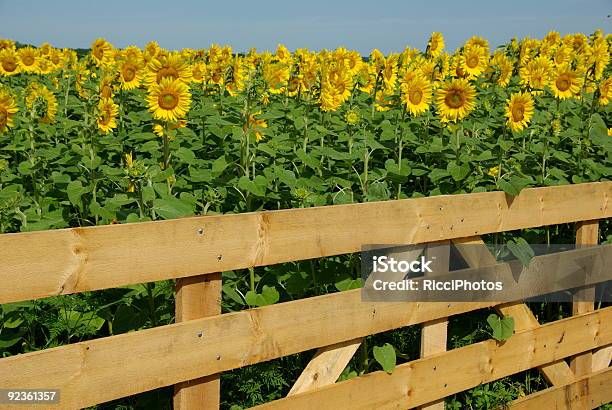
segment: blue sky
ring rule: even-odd
[[[92,1],[84,0],[43,1],[19,0],[0,0],[0,36],[38,45],[46,40],[57,47],[87,47],[95,38],[104,37],[120,48],[132,44],[142,46],[150,40],[156,40],[164,47],[172,49],[208,47],[211,43],[230,44],[237,51],[244,51],[252,47],[262,50],[275,48],[279,41],[291,49],[302,47],[317,49],[343,46],[367,54],[375,47],[384,52],[400,51],[407,45],[423,49],[431,31],[442,31],[446,38],[447,48],[453,50],[474,33],[486,37],[495,47],[513,36],[541,37],[551,29],[564,33],[579,32],[592,33],[597,27],[612,33],[612,0],[488,0],[464,1],[446,0],[413,1],[309,0],[295,1],[264,0],[241,1],[151,0],[147,1],[115,0]]]

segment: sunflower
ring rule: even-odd
[[[465,44],[465,48],[468,48],[473,46],[477,46],[483,49],[487,55],[489,52],[489,44],[487,40],[481,37],[476,36],[472,36],[471,38],[467,40]]]
[[[15,43],[13,40],[7,39],[0,39],[0,50],[9,49],[15,49]]]
[[[442,34],[438,32],[433,32],[431,35],[427,45],[426,53],[436,58],[441,53],[445,46],[444,38]]]
[[[461,59],[460,59],[462,66],[463,71],[468,74],[469,78],[473,78],[477,77],[484,72],[487,67],[487,62],[488,52],[483,48],[474,44],[473,46],[466,47],[463,51]]]
[[[91,48],[91,53],[90,55],[94,63],[97,67],[106,66],[112,63],[113,59],[113,49],[112,45],[102,38],[99,38],[92,43]]]
[[[612,98],[612,76],[602,81],[599,87],[599,103],[601,106],[605,106],[609,103]]]
[[[247,123],[242,126],[245,133],[250,129],[253,130],[255,137],[257,142],[261,141],[264,137],[262,130],[268,127],[268,125],[266,121],[262,119],[257,119],[256,116],[262,113],[261,112],[257,112],[250,115]]]
[[[527,86],[534,90],[542,90],[549,84],[552,71],[552,66],[550,61],[547,57],[541,56],[533,59],[520,69],[519,75],[520,75],[522,85]]]
[[[17,50],[17,54],[19,58],[19,63],[22,71],[28,73],[39,73],[39,54],[35,48],[28,46]]]
[[[344,100],[341,94],[331,86],[323,86],[321,90],[320,96],[320,100],[321,110],[326,112],[335,111],[341,106]]]
[[[519,131],[527,127],[533,115],[534,109],[534,105],[533,98],[530,93],[519,93],[511,94],[511,98],[507,102],[505,113],[507,120],[506,125],[513,131]]]
[[[149,89],[149,93],[147,97],[147,101],[149,109],[152,113],[154,118],[160,120],[168,122],[177,122],[186,115],[189,110],[191,100],[191,96],[187,85],[179,79],[163,78],[161,83],[153,86]]]
[[[607,66],[610,59],[610,55],[607,42],[603,38],[599,38],[588,48],[587,57],[587,62],[589,65],[594,67],[594,76],[595,80],[599,80],[603,76],[604,71]]]
[[[406,82],[401,84],[402,100],[412,115],[418,115],[424,112],[428,109],[431,98],[431,91],[432,93],[431,83],[425,78],[421,76],[416,76]]]
[[[507,60],[501,60],[498,66],[499,71],[499,75],[496,82],[499,86],[505,87],[509,84],[511,79],[514,67],[510,60],[506,59]]]
[[[556,98],[562,99],[566,99],[578,94],[580,90],[580,82],[577,72],[566,65],[556,68],[554,71],[550,85]]]
[[[187,61],[177,53],[171,53],[165,56],[159,55],[152,60],[147,67],[147,74],[144,82],[149,86],[161,83],[163,79],[179,80],[186,84],[190,83],[192,70]]]
[[[118,105],[114,103],[113,99],[107,98],[109,99],[101,99],[98,104],[98,116],[96,121],[99,129],[103,134],[107,134],[113,131],[117,126],[117,121],[116,121],[119,111]]]
[[[119,63],[118,68],[118,75],[120,83],[121,89],[126,90],[131,90],[137,88],[140,84],[142,77],[143,64],[140,57],[129,57]]]
[[[436,96],[437,105],[439,114],[443,122],[456,121],[465,117],[474,109],[474,105],[476,93],[475,88],[465,79],[459,78],[445,81],[437,91]]]
[[[264,65],[263,72],[263,77],[268,86],[268,91],[273,94],[278,94],[283,93],[288,82],[290,74],[289,66],[281,63],[269,63]]]
[[[7,76],[11,76],[20,73],[20,65],[18,56],[15,50],[11,48],[6,48],[1,50],[0,51],[0,74]]]
[[[204,83],[206,79],[207,71],[207,67],[205,63],[201,62],[198,62],[192,66],[192,74],[191,76],[192,82],[199,83]]]
[[[110,99],[113,97],[114,93],[113,84],[114,78],[111,76],[107,75],[107,76],[102,77],[99,84],[99,94],[102,100],[103,99]]]
[[[27,90],[25,100],[26,107],[42,122],[48,124],[54,123],[58,105],[55,95],[45,87],[36,83],[31,83]]]
[[[18,109],[14,98],[7,90],[0,89],[0,133],[5,132],[8,128],[13,126],[13,118],[18,111]]]

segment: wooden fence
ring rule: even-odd
[[[612,307],[595,310],[592,302],[574,302],[572,317],[541,326],[527,306],[519,301],[495,306],[500,314],[514,317],[517,332],[503,344],[490,340],[447,351],[446,325],[448,317],[496,305],[492,302],[448,303],[362,302],[359,290],[341,292],[232,313],[220,314],[221,271],[357,252],[364,243],[407,244],[446,241],[456,244],[466,262],[473,267],[495,262],[473,257],[464,243],[481,243],[481,234],[567,223],[577,223],[577,243],[594,244],[598,238],[598,220],[611,217],[612,182],[527,189],[515,197],[496,192],[217,216],[196,217],[167,221],[0,235],[0,304],[167,279],[176,279],[176,323],[0,359],[0,388],[30,388],[61,389],[61,409],[80,408],[165,386],[175,385],[175,409],[219,408],[221,372],[312,349],[319,349],[286,397],[259,407],[276,409],[413,408],[443,409],[443,398],[487,382],[537,367],[553,387],[511,403],[514,408],[592,408],[612,400]],[[423,324],[420,359],[397,366],[393,373],[375,372],[341,382],[336,381],[365,336],[415,324]]]

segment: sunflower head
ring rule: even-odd
[[[54,123],[58,105],[55,95],[44,86],[34,83],[30,83],[26,92],[25,103],[32,116],[36,118],[41,122],[49,124]]]
[[[608,77],[600,83],[599,90],[599,103],[601,106],[605,106],[609,103],[612,98],[612,77]]]
[[[580,78],[577,72],[566,65],[565,66],[561,66],[555,69],[550,86],[556,98],[563,99],[569,98],[578,94],[580,90]]]
[[[0,73],[4,76],[10,76],[18,74],[20,71],[20,61],[18,56],[15,50],[11,48],[6,48],[1,50],[0,51]]]
[[[110,98],[106,98],[100,100],[98,104],[98,111],[97,124],[98,128],[103,134],[107,134],[113,131],[117,126],[117,118],[119,110],[118,105]]]
[[[191,81],[192,69],[186,60],[178,53],[171,53],[167,55],[159,55],[150,61],[147,67],[147,72],[145,82],[148,86],[155,84],[160,84],[164,79],[179,80],[187,84]]]
[[[527,127],[534,113],[534,105],[533,98],[530,93],[519,93],[511,94],[511,98],[507,102],[505,112],[507,119],[506,125],[513,131],[520,131]]]
[[[402,83],[400,87],[402,94],[401,98],[407,109],[412,115],[418,115],[426,111],[429,107],[431,99],[432,87],[430,81],[423,76],[417,75]]]
[[[191,96],[187,85],[179,79],[163,78],[160,84],[154,85],[149,89],[147,100],[148,106],[155,119],[171,123],[177,122],[186,115],[189,110],[191,102]]]
[[[17,50],[17,54],[19,58],[19,64],[22,71],[28,73],[39,73],[40,68],[39,65],[40,58],[39,53],[37,50],[29,46]]]
[[[14,97],[6,90],[0,88],[0,133],[4,133],[8,128],[13,127],[13,118],[18,111],[17,105]]]
[[[112,45],[103,38],[99,38],[91,44],[91,51],[90,56],[94,63],[98,67],[107,66],[113,63],[113,49]]]
[[[140,85],[142,78],[143,63],[141,57],[127,57],[119,62],[118,67],[118,76],[120,83],[121,88],[124,90],[129,90],[137,88]]]
[[[436,98],[438,112],[443,122],[451,121],[455,122],[467,116],[474,108],[476,92],[474,87],[465,79],[458,78],[446,81],[437,89]]]
[[[358,124],[360,120],[360,117],[359,112],[353,109],[351,109],[346,112],[345,116],[345,120],[347,124],[353,126]]]
[[[436,57],[440,55],[445,46],[444,38],[441,32],[433,32],[430,37],[427,46],[426,52],[431,56]]]
[[[488,50],[478,45],[473,45],[469,46],[466,46],[463,51],[461,61],[463,71],[468,74],[469,78],[473,78],[477,77],[484,72],[487,67],[488,59]]]

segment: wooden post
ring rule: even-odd
[[[421,337],[420,356],[423,358],[438,353],[446,351],[447,345],[447,338],[448,318],[442,318],[437,320],[431,321],[423,324],[422,328]],[[427,258],[433,260],[431,265],[434,267],[434,274],[438,275],[449,271],[450,263],[450,241],[444,241],[430,244],[426,250]],[[421,407],[421,410],[445,410],[444,399],[440,399]]]
[[[576,245],[597,245],[599,234],[598,230],[599,224],[597,219],[592,221],[586,221],[577,223],[576,236]],[[575,296],[576,301],[572,304],[572,315],[578,315],[589,312],[594,310],[594,302],[585,300],[594,300],[595,290],[594,286],[589,288],[581,289]],[[571,358],[570,367],[577,377],[592,373],[592,352],[589,351]]]
[[[221,289],[222,281],[220,272],[205,275],[176,279],[176,303],[175,308],[176,322],[184,321],[221,314]],[[208,376],[180,383],[174,386],[174,409],[184,410],[207,409],[220,409],[220,374],[215,374]]]

